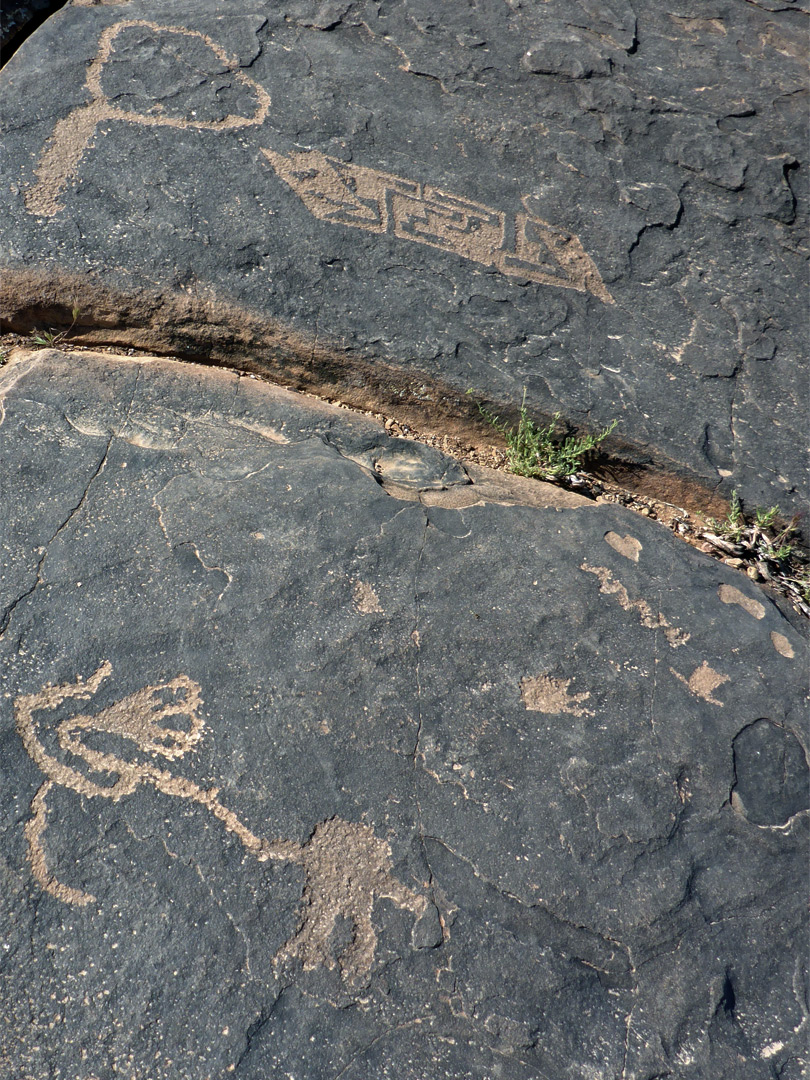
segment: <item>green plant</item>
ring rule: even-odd
[[[507,468],[515,474],[531,478],[560,479],[575,474],[580,470],[587,455],[595,450],[617,428],[617,419],[595,435],[570,436],[560,440],[555,438],[555,430],[562,415],[557,412],[547,427],[537,426],[529,415],[526,406],[526,390],[524,389],[518,424],[516,428],[501,421],[499,417],[489,412],[479,402],[478,409],[487,422],[502,434],[507,443]]]
[[[740,541],[747,526],[741,502],[736,489],[731,491],[730,502],[730,508],[726,518],[721,521],[713,518],[708,519],[711,527],[720,538],[736,543]]]
[[[732,491],[729,512],[724,520],[708,519],[712,531],[700,534],[725,556],[735,556],[735,565],[746,566],[755,577],[771,583],[788,595],[805,615],[810,615],[810,568],[806,556],[797,543],[800,531],[798,516],[785,523],[778,506],[756,508],[750,513],[746,513],[736,491]]]
[[[709,522],[716,539],[726,540],[726,545],[741,549],[740,554],[745,553],[774,562],[786,560],[796,553],[797,549],[793,539],[798,532],[798,524],[795,518],[786,524],[780,524],[781,511],[777,505],[767,508],[757,507],[747,516],[737,493],[734,489],[731,494],[730,508],[726,518],[720,521],[710,517]]]
[[[64,342],[68,337],[72,331],[81,313],[80,308],[74,304],[71,312],[73,321],[65,330],[59,331],[41,331],[37,333],[32,332],[32,339],[35,344],[50,347],[55,347]]]
[[[773,526],[780,512],[779,507],[775,506],[765,510],[759,507],[755,511],[755,525],[761,529],[767,529]]]

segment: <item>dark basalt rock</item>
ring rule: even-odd
[[[370,1077],[646,1080],[799,1080],[807,1066],[806,880],[807,806],[806,643],[757,586],[640,517],[533,484],[535,507],[418,444],[389,439],[371,421],[235,374],[159,360],[47,351],[17,355],[0,373],[0,613],[0,834],[0,991],[2,1076],[20,1078],[142,1076],[162,1080]]]
[[[640,5],[564,0],[532,5],[489,0],[463,5],[296,2],[254,5],[238,0],[131,0],[65,8],[40,28],[5,68],[2,78],[4,323],[22,330],[55,314],[65,326],[77,301],[82,340],[114,340],[202,356],[230,356],[279,369],[301,385],[328,385],[349,402],[457,408],[468,388],[498,410],[526,399],[537,417],[560,410],[573,425],[593,429],[620,420],[611,453],[637,465],[650,462],[711,492],[737,489],[749,506],[779,504],[786,513],[804,509],[808,492],[805,451],[807,381],[803,369],[806,268],[800,242],[806,231],[804,8],[801,3],[685,2]],[[193,318],[165,319],[166,304],[197,303]],[[242,332],[259,323],[273,340],[262,350]]]

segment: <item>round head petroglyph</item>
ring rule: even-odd
[[[266,119],[271,102],[266,90],[239,70],[239,63],[202,32],[140,20],[122,20],[105,29],[100,37],[98,52],[88,66],[86,84],[91,100],[58,120],[34,170],[36,179],[24,194],[27,210],[39,216],[52,217],[62,209],[62,198],[69,181],[77,175],[81,159],[95,137],[100,123],[115,120],[146,126],[157,126],[209,131],[225,131],[260,125]]]

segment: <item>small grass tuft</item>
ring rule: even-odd
[[[536,425],[529,415],[526,406],[525,388],[517,428],[503,422],[500,418],[487,410],[479,403],[478,407],[481,414],[488,423],[502,434],[507,443],[507,468],[517,475],[548,480],[560,480],[578,473],[588,455],[597,449],[600,445],[616,428],[618,421],[614,421],[601,431],[593,435],[571,436],[561,439],[555,438],[555,432],[562,415],[557,412],[548,426],[544,427]]]
[[[33,343],[41,346],[54,348],[65,342],[75,326],[78,319],[81,314],[81,310],[78,306],[74,304],[71,311],[73,321],[65,330],[59,331],[46,331],[32,332],[31,336]]]

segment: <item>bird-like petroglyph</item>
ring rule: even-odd
[[[197,803],[219,820],[257,860],[299,864],[304,880],[298,929],[275,958],[299,960],[305,970],[321,966],[340,969],[343,979],[354,983],[365,978],[373,962],[377,938],[371,915],[375,898],[386,898],[420,918],[428,906],[428,900],[393,877],[390,844],[377,837],[370,826],[334,817],[316,825],[306,843],[260,838],[220,801],[218,788],[204,788],[156,763],[162,758],[170,762],[182,757],[200,741],[203,731],[201,687],[184,674],[162,684],[145,687],[92,714],[82,713],[62,719],[49,729],[41,717],[69,700],[88,701],[112,674],[110,662],[104,662],[88,679],[42,689],[39,693],[18,697],[14,704],[16,728],[29,755],[46,777],[31,801],[32,816],[25,828],[29,859],[34,878],[47,893],[68,904],[84,906],[95,901],[95,896],[59,881],[49,869],[44,841],[47,823],[49,794],[57,785],[89,798],[102,797],[117,802],[147,783],[164,794]],[[352,924],[351,942],[335,957],[331,947],[332,932],[341,918]]]
[[[107,27],[100,36],[98,51],[86,70],[87,101],[57,121],[34,169],[35,180],[24,193],[27,210],[40,217],[51,217],[61,212],[69,183],[78,177],[80,162],[105,121],[118,121],[145,126],[224,132],[264,125],[272,103],[267,90],[240,70],[239,62],[202,32],[129,18]],[[510,214],[437,186],[331,157],[315,150],[284,154],[263,147],[262,152],[269,165],[318,220],[400,238],[445,251],[508,276],[592,294],[606,304],[614,303],[595,265],[577,236],[542,219],[535,196],[522,196],[522,209]]]

